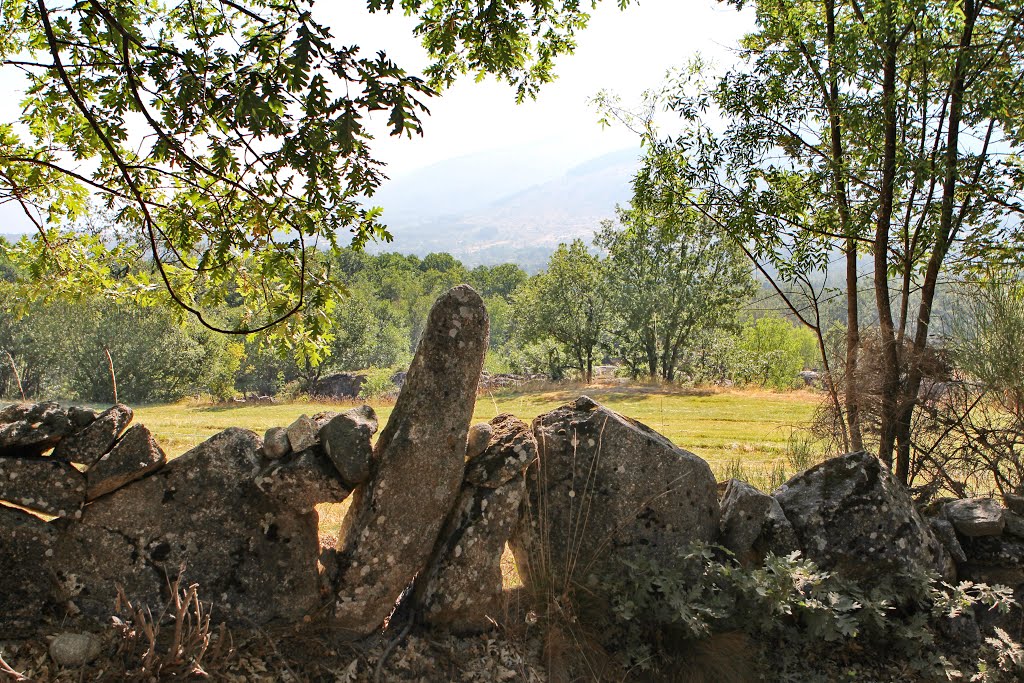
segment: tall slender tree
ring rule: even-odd
[[[954,4],[925,0],[850,0],[756,1],[758,29],[743,40],[743,63],[720,77],[710,77],[701,65],[681,73],[659,96],[680,117],[682,131],[668,137],[654,127],[651,116],[641,115],[649,155],[636,183],[638,205],[695,207],[730,233],[789,304],[793,314],[820,333],[819,304],[831,293],[812,284],[837,260],[846,261],[843,294],[847,299],[846,393],[832,397],[843,416],[841,440],[850,449],[867,444],[867,403],[876,414],[871,445],[903,482],[910,482],[912,417],[928,359],[936,289],[944,272],[970,267],[977,257],[1014,255],[1007,245],[1020,244],[1021,184],[1019,157],[1024,148],[1020,91],[1024,86],[1023,9],[993,0],[972,0]],[[865,325],[873,322],[879,345],[878,382],[866,383],[858,356]],[[871,276],[875,321],[861,320],[857,313],[863,275]],[[718,127],[706,114],[715,109],[726,124]],[[864,275],[857,270],[866,256],[872,265]]]

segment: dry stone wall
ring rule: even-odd
[[[401,598],[422,625],[457,632],[483,631],[501,617],[501,552],[508,541],[526,590],[535,595],[600,585],[598,576],[640,556],[670,564],[679,548],[694,540],[722,544],[745,565],[756,565],[769,553],[800,552],[831,571],[870,582],[873,571],[932,570],[945,577],[1006,584],[1024,593],[1024,499],[951,501],[926,519],[876,459],[865,453],[846,454],[803,472],[770,496],[734,480],[719,488],[707,463],[647,427],[583,397],[526,423],[506,414],[486,424],[470,425],[487,339],[487,314],[477,293],[459,286],[437,301],[394,410],[375,446],[377,419],[370,407],[305,416],[260,435],[241,429],[225,430],[170,463],[147,428],[131,424],[132,410],[120,404],[101,413],[49,403],[0,408],[0,637],[18,637],[77,613],[105,622],[113,611],[118,585],[137,603],[159,609],[179,572],[215,605],[216,618],[243,626],[318,622],[337,633],[360,637],[378,631]],[[315,505],[354,498],[335,547],[321,547]]]

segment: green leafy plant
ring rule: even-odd
[[[620,575],[604,578],[596,592],[610,596],[610,623],[601,626],[615,633],[611,641],[622,644],[616,653],[625,669],[636,668],[657,677],[680,666],[679,653],[688,651],[694,642],[725,633],[744,632],[753,642],[792,643],[811,648],[855,642],[901,654],[914,667],[928,676],[947,669],[938,654],[929,649],[935,642],[934,621],[958,616],[979,605],[1005,613],[1014,603],[1010,589],[966,582],[953,586],[924,575],[905,575],[876,578],[869,583],[857,583],[823,570],[797,553],[784,557],[768,555],[761,567],[741,568],[724,548],[697,543],[680,551],[670,566],[649,560],[626,562]],[[1003,633],[997,633],[976,665],[977,670],[1009,671],[1020,664],[1020,647]]]
[[[360,389],[359,398],[365,400],[379,398],[395,391],[396,387],[392,378],[395,372],[392,368],[371,368],[366,373],[365,380]]]

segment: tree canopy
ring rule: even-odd
[[[329,272],[308,256],[312,248],[336,250],[346,242],[359,247],[371,239],[390,239],[377,210],[363,204],[385,178],[383,164],[373,156],[371,119],[385,115],[391,135],[422,135],[427,100],[463,73],[491,74],[514,85],[519,98],[530,97],[551,77],[555,57],[573,50],[575,34],[589,19],[581,4],[565,0],[513,1],[482,4],[445,0],[367,0],[368,12],[402,11],[419,17],[416,33],[434,60],[423,78],[410,74],[383,52],[366,56],[348,36],[337,38],[317,20],[312,2],[260,0],[88,0],[72,3],[49,0],[7,0],[0,5],[0,68],[22,73],[27,87],[20,120],[0,123],[0,202],[18,202],[37,229],[37,238],[9,250],[35,281],[47,280],[48,293],[94,291],[152,299],[167,296],[211,329],[243,333],[272,328],[295,339],[316,339],[326,322],[327,301],[338,292]],[[228,313],[221,304],[231,298],[241,303]],[[28,301],[30,288],[24,288],[11,299]]]

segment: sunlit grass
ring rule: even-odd
[[[646,424],[666,436],[679,446],[704,458],[719,473],[738,457],[745,465],[771,464],[785,459],[787,444],[792,431],[807,425],[820,398],[819,394],[805,391],[779,392],[717,388],[699,389],[660,386],[570,385],[544,388],[535,391],[486,393],[478,397],[473,421],[486,421],[503,412],[510,412],[527,421],[585,394],[614,410]],[[261,405],[224,405],[180,404],[137,407],[135,420],[149,427],[170,457],[175,457],[227,427],[247,428],[261,434],[271,426],[286,426],[300,415],[326,411],[344,411],[357,402],[300,402]],[[393,407],[393,402],[370,401],[383,426]]]

